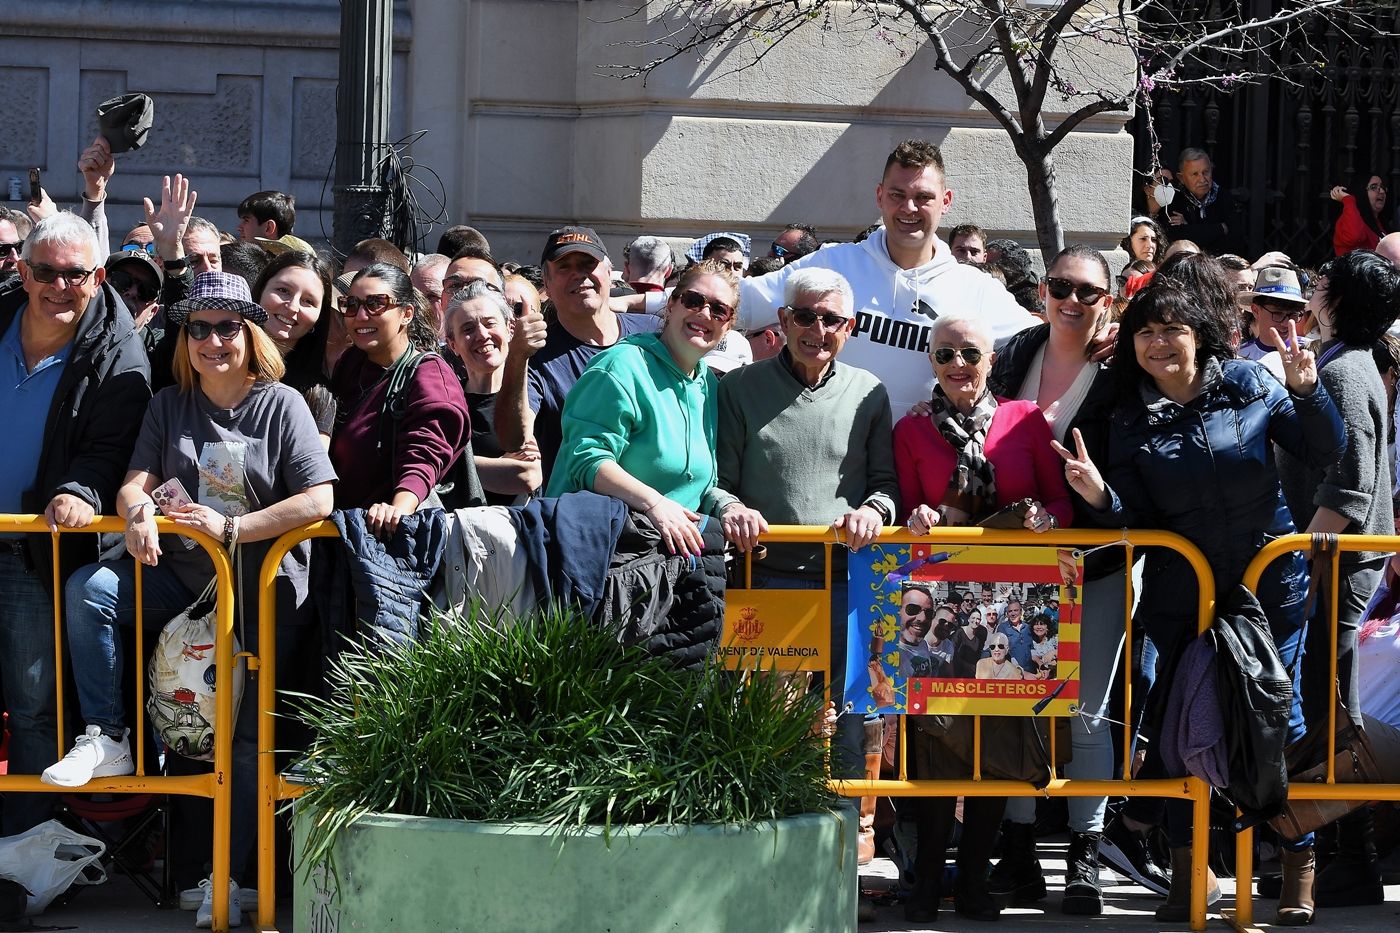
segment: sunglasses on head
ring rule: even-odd
[[[123,294],[134,287],[137,300],[148,302],[153,300],[158,296],[160,289],[159,285],[137,277],[121,269],[116,269],[109,272],[106,281],[119,293]]]
[[[940,347],[933,351],[934,361],[940,365],[946,365],[952,362],[958,355],[967,365],[975,366],[979,364],[983,356],[983,351],[976,347],[953,348],[949,347]],[[971,601],[972,597],[965,597],[965,601]]]
[[[1073,295],[1080,304],[1086,305],[1093,305],[1107,297],[1111,297],[1111,292],[1107,289],[1086,283],[1074,283],[1066,279],[1055,277],[1046,277],[1045,281],[1048,294],[1057,300],[1064,300]]]
[[[787,307],[795,324],[801,327],[809,327],[820,320],[824,328],[828,330],[837,330],[853,319],[835,314],[815,311],[809,308],[789,307]]]
[[[74,269],[60,270],[47,265],[30,265],[29,270],[34,280],[42,284],[51,284],[61,277],[70,286],[82,286],[96,269]]]
[[[189,337],[194,340],[201,341],[208,339],[212,333],[216,333],[222,340],[233,340],[238,336],[244,325],[243,319],[239,318],[210,323],[203,321],[187,321],[184,326]]]
[[[735,309],[729,305],[693,290],[687,290],[676,296],[682,306],[691,311],[698,311],[702,308],[708,307],[711,318],[720,323],[730,322],[735,316]]]
[[[381,294],[376,294],[361,298],[354,296],[342,296],[338,302],[338,308],[345,317],[355,317],[362,308],[372,317],[382,315],[386,310],[399,304],[392,296]]]
[[[145,244],[135,242],[124,244],[121,248],[122,252],[144,252],[152,256],[156,255],[156,246],[153,241]]]

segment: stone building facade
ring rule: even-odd
[[[634,44],[662,31],[644,17],[625,18],[621,0],[397,0],[391,136],[426,130],[409,154],[441,177],[448,218],[483,228],[502,256],[531,260],[548,229],[566,221],[593,224],[615,249],[642,231],[687,238],[720,228],[745,230],[761,241],[792,220],[814,224],[824,236],[848,236],[877,219],[873,193],[885,154],[902,138],[922,135],[943,145],[955,198],[945,225],[969,222],[1033,242],[1022,170],[1002,130],[920,53],[907,60],[874,34],[820,31],[781,44],[756,68],[738,68],[735,54],[674,62],[647,80],[617,80],[605,67],[651,54]],[[111,194],[114,230],[138,221],[140,197],[158,192],[161,175],[180,171],[193,177],[202,214],[226,229],[236,223],[233,208],[244,195],[263,188],[290,190],[298,199],[297,233],[316,242],[329,239],[339,5],[335,0],[0,0],[0,183],[39,165],[54,199],[68,204],[81,188],[75,159],[95,133],[94,108],[104,98],[129,90],[147,90],[157,101],[157,124],[146,149],[120,156]],[[1070,239],[1109,245],[1121,237],[1128,214],[1132,145],[1120,114],[1087,122],[1060,148],[1060,199]]]

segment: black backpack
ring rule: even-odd
[[[1230,785],[1223,792],[1241,812],[1234,826],[1237,832],[1280,814],[1287,799],[1288,777],[1284,754],[1293,699],[1292,675],[1282,662],[1263,610],[1253,593],[1240,584],[1221,606],[1210,634],[1217,657],[1217,688],[1225,730]]]

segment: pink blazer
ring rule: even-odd
[[[1028,497],[1039,501],[1054,515],[1061,527],[1069,527],[1074,513],[1064,477],[1063,461],[1050,445],[1052,436],[1048,423],[1034,402],[1000,399],[990,424],[984,450],[995,471],[997,508]],[[943,499],[956,462],[955,451],[938,432],[929,416],[907,415],[894,427],[894,455],[901,496],[901,523],[919,504],[938,505]]]

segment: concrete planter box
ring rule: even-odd
[[[533,825],[495,824],[390,815],[363,818],[337,842],[338,881],[321,868],[308,879],[297,870],[294,897],[294,933],[346,933],[353,930],[474,931],[537,933],[550,930],[613,931],[620,933],[660,930],[849,933],[856,931],[856,819],[822,812],[747,827],[713,826],[619,830],[606,845],[600,830],[560,839],[551,829]]]

